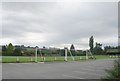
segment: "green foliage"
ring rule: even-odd
[[[117,47],[111,46],[105,46],[104,48],[104,52],[106,55],[109,51],[110,54],[110,51],[115,52],[118,52],[116,51],[120,52],[120,46],[115,46]],[[117,54],[118,53],[116,53],[116,54]]]
[[[83,51],[76,51],[76,55],[79,56],[84,56],[86,53]]]
[[[2,55],[6,55],[6,53],[7,49],[5,45],[3,46],[2,47]]]
[[[6,51],[7,49],[5,45],[3,46],[2,47],[2,51]]]
[[[2,46],[2,55],[5,56],[12,56],[16,55],[14,56],[18,55],[17,56],[21,55],[26,56],[30,56],[35,55],[35,47],[29,47],[31,46],[26,47],[23,45],[20,46],[20,45],[13,46],[12,43],[10,43],[7,45]],[[61,56],[59,55],[64,56],[65,54],[65,50],[64,49],[54,48],[49,48],[49,49],[44,46],[42,47],[44,48],[40,49],[38,47],[37,53],[39,54],[43,53],[41,54],[47,54],[47,56]],[[89,40],[90,51],[91,49],[92,51],[91,52],[94,54],[102,54],[106,53],[106,50],[112,48],[116,48],[114,49],[119,48],[120,48],[120,46],[116,47],[114,47],[108,46],[104,47],[104,52],[103,50],[101,46],[103,46],[99,43],[98,42],[94,48],[94,39],[92,35]],[[82,56],[86,54],[86,52],[81,50],[82,51],[78,50],[75,50],[75,48],[73,44],[72,44],[70,48],[70,52],[71,51],[73,56]],[[68,51],[68,56],[70,56],[70,54]]]
[[[12,54],[13,56],[14,50],[14,45],[13,47],[12,43],[8,43],[10,44],[7,46],[6,54],[11,56]]]
[[[24,48],[24,54],[22,55],[27,56],[31,56],[35,54],[35,49],[31,48]]]
[[[75,50],[75,48],[73,44],[72,44],[70,48],[70,50]]]
[[[70,48],[70,50],[73,56],[77,56],[77,53],[76,53],[74,45],[72,44]]]
[[[22,55],[21,52],[21,48],[19,47],[20,48],[15,48],[14,52],[14,56],[21,56]]]
[[[93,52],[94,44],[94,39],[92,35],[89,40],[89,43],[90,51]]]
[[[104,53],[102,48],[102,44],[98,43],[96,43],[96,45],[93,50],[93,54],[100,55]]]
[[[73,56],[77,56],[77,55],[75,50],[70,50]]]
[[[49,53],[48,49],[45,49],[45,48],[41,50],[41,53],[44,54],[48,54]]]
[[[104,81],[120,81],[120,65],[119,61],[115,61],[114,64],[114,65],[113,69],[109,70],[106,70],[106,71],[108,75],[101,79]]]
[[[65,50],[63,49],[60,50],[60,55],[63,56],[65,56]]]

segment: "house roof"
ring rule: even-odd
[[[108,48],[107,53],[119,53],[120,51],[117,49],[109,49]]]

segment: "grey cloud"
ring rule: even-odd
[[[44,40],[46,40],[45,42],[41,42],[37,41],[42,39],[36,37],[37,40],[34,40],[33,39],[33,43],[30,44],[33,45],[37,44],[41,46],[44,45],[48,46],[52,45],[59,46],[65,44],[69,44],[73,43],[76,44],[77,47],[80,47],[77,45],[80,45],[84,47],[87,47],[88,43],[89,42],[83,43],[85,42],[81,41],[85,37],[87,42],[88,40],[88,38],[92,35],[96,37],[101,39],[101,40],[106,37],[107,38],[117,36],[117,29],[118,31],[117,22],[117,3],[76,3],[70,4],[72,3],[51,2],[27,3],[23,2],[25,3],[3,3],[3,10],[4,14],[3,19],[3,36],[4,38],[15,39],[18,37],[19,42],[18,43],[16,39],[15,42],[17,44],[24,44],[28,45],[30,43],[28,42],[27,41],[28,40],[26,37],[26,33],[31,33],[29,32],[36,33],[37,33],[38,36],[41,35],[43,36]],[[115,43],[114,40],[112,44],[108,42],[108,43],[112,45],[116,45],[116,41]],[[78,40],[81,42],[76,42],[76,40]],[[23,39],[24,38],[25,41],[22,41]]]

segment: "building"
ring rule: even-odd
[[[106,53],[110,55],[118,55],[119,54],[120,56],[120,51],[118,49],[114,49],[110,48],[112,49],[107,49]]]

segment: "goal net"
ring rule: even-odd
[[[86,60],[89,59],[96,59],[93,55],[91,51],[90,50],[86,50]]]
[[[74,61],[74,58],[71,52],[71,51],[66,48],[65,49],[65,61],[69,61],[68,60],[67,58],[68,54],[69,53],[73,61]]]

